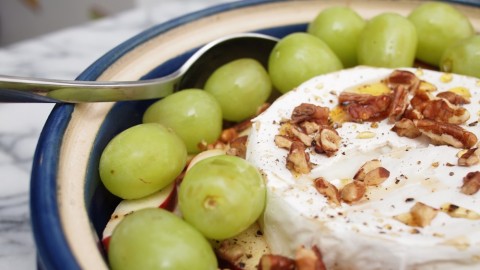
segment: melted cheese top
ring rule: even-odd
[[[247,147],[247,160],[259,168],[266,178],[268,190],[267,206],[263,218],[264,234],[273,253],[292,257],[297,247],[317,245],[322,251],[324,261],[329,269],[480,269],[480,215],[480,194],[466,195],[460,192],[464,176],[469,172],[480,170],[480,165],[462,167],[457,165],[459,149],[448,146],[432,146],[424,136],[414,139],[400,137],[391,130],[392,125],[385,120],[375,125],[368,123],[344,123],[337,131],[342,139],[339,151],[331,157],[310,152],[310,160],[314,165],[310,174],[294,175],[286,167],[287,150],[277,147],[274,142],[282,120],[289,119],[294,108],[302,103],[309,103],[332,108],[338,105],[338,96],[342,91],[370,82],[379,81],[387,77],[393,70],[380,68],[359,67],[313,78],[279,98],[268,110],[253,120],[253,125]],[[348,183],[363,164],[371,159],[379,159],[383,167],[390,171],[390,177],[379,186],[367,188],[365,196],[358,202],[351,205],[344,203],[340,206],[332,206],[325,197],[317,192],[312,183],[313,178],[322,177],[339,188]],[[472,78],[418,69],[407,69],[413,72],[421,79],[429,82],[437,87],[437,93],[461,86],[471,93],[471,104],[462,105],[469,110],[471,117],[462,127],[480,136],[480,125],[475,125],[480,111],[480,80]],[[444,212],[440,211],[430,224],[422,228],[409,226],[393,218],[396,215],[407,213],[417,201],[438,209],[450,204],[472,211],[469,218],[453,217]]]

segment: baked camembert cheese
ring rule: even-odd
[[[299,248],[319,248],[326,269],[480,269],[480,186],[480,168],[477,148],[478,122],[480,110],[480,81],[474,78],[420,69],[391,70],[382,68],[358,67],[314,78],[276,100],[266,111],[254,119],[247,145],[246,159],[259,168],[266,178],[268,190],[267,206],[261,221],[265,236],[272,253],[292,258]]]

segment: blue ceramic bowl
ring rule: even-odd
[[[34,158],[31,186],[31,209],[33,230],[38,251],[39,267],[43,269],[105,269],[109,267],[99,239],[104,228],[119,200],[104,188],[99,178],[98,165],[100,155],[108,141],[121,131],[140,122],[142,114],[151,101],[134,102],[102,103],[73,105],[69,104],[62,104],[55,106],[42,132]],[[350,0],[328,1],[297,1],[247,0],[219,5],[187,15],[154,27],[134,37],[113,49],[93,64],[79,76],[77,80],[134,80],[159,77],[170,73],[175,70],[201,45],[211,40],[228,34],[240,32],[259,32],[281,37],[296,31],[304,31],[308,22],[313,19],[318,12],[328,6],[344,4],[351,6],[361,15],[368,18],[385,11],[392,11],[406,15],[419,1],[354,1]],[[480,11],[467,6],[480,5],[478,0],[455,1],[464,5],[459,7],[471,17],[476,28],[480,29]]]

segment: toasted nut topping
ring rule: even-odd
[[[234,139],[238,137],[238,135],[237,131],[233,128],[228,128],[223,130],[220,136],[220,141],[227,144]]]
[[[399,85],[394,88],[394,92],[392,104],[392,107],[389,114],[388,118],[390,123],[393,123],[398,120],[401,119],[407,108],[409,104],[408,99],[409,89],[408,91],[408,86],[403,85]]]
[[[293,142],[293,139],[291,139],[286,136],[281,135],[277,135],[274,137],[274,141],[277,146],[281,148],[283,148],[289,150]]]
[[[394,70],[389,76],[386,81],[388,86],[392,89],[396,89],[399,86],[403,86],[408,92],[415,93],[418,87],[419,87],[420,81],[418,77],[413,73],[409,71],[399,70]]]
[[[296,173],[305,174],[309,173],[311,170],[311,166],[309,154],[305,152],[306,149],[304,144],[300,142],[296,141],[294,141],[291,146],[289,152],[287,156],[287,168],[292,171]]]
[[[230,142],[230,147],[227,151],[226,153],[229,155],[237,156],[242,158],[245,159],[246,155],[246,145],[248,137],[246,134],[245,136],[241,136],[234,139]]]
[[[364,181],[366,174],[371,171],[382,166],[380,160],[376,159],[374,159],[369,161],[368,161],[362,165],[353,178],[355,180],[360,181]]]
[[[258,270],[294,270],[295,268],[295,261],[292,259],[283,256],[267,254],[262,256],[258,265]]]
[[[385,181],[390,176],[390,172],[386,169],[382,167],[379,167],[372,170],[367,173],[366,174],[363,181],[367,186],[374,186],[379,185]]]
[[[359,201],[364,195],[366,191],[366,188],[364,183],[360,181],[352,181],[352,182],[344,186],[341,191],[341,199],[345,202],[350,204]]]
[[[472,149],[468,149],[465,153],[462,154],[458,160],[458,165],[461,166],[467,166],[467,167],[475,165],[479,163],[480,161],[479,153],[478,152],[478,148],[470,148]]]
[[[422,119],[425,117],[419,111],[415,109],[410,108],[406,110],[403,116],[408,119],[412,120],[417,119]]]
[[[440,210],[445,213],[454,218],[463,218],[471,220],[479,220],[480,218],[480,214],[472,210],[464,208],[454,204],[448,203],[446,203],[440,207]]]
[[[315,122],[321,125],[328,125],[329,121],[328,122],[329,116],[329,108],[306,103],[303,103],[298,106],[294,108],[293,113],[292,111],[291,119],[294,124],[303,122],[304,121],[308,121]]]
[[[319,193],[326,197],[329,202],[337,206],[341,205],[340,200],[340,194],[337,188],[332,184],[320,176],[319,178],[314,179],[313,184],[314,182],[314,186]]]
[[[477,139],[476,135],[468,131],[457,125],[436,122],[431,120],[425,119],[419,120],[413,120],[416,127],[425,135],[430,138],[433,144],[440,145],[449,145],[458,148],[471,148],[477,143]]]
[[[349,115],[352,121],[360,122],[369,121],[378,121],[383,119],[387,117],[389,113],[389,109],[392,102],[392,98],[391,94],[387,94],[376,96],[371,95],[367,94],[360,94],[348,92],[342,92],[339,97],[339,104],[344,107],[345,110]]]
[[[410,105],[411,103],[413,109],[417,110],[418,112],[422,112],[428,102],[433,99],[433,98],[429,92],[421,90],[417,90],[412,99],[410,101]]]
[[[326,270],[326,267],[323,261],[323,257],[319,249],[315,246],[311,249],[301,248],[296,251],[295,258],[296,269],[299,270]]]
[[[439,210],[429,206],[418,201],[409,211],[411,212],[398,215],[393,217],[395,219],[407,225],[411,226],[420,227],[424,227],[430,225],[431,221],[435,218]]]
[[[400,121],[396,122],[393,128],[392,127],[392,131],[396,132],[399,136],[411,138],[415,138],[420,136],[421,134],[420,130],[417,128],[412,120],[406,118],[402,118]]]
[[[466,175],[463,179],[463,184],[461,188],[461,192],[468,195],[472,195],[477,193],[480,189],[480,172],[478,171],[474,171],[476,172],[471,172]]]
[[[438,98],[442,98],[448,100],[451,104],[456,105],[460,105],[469,104],[470,102],[469,100],[461,95],[455,93],[451,91],[446,91],[444,92],[439,93],[436,95]]]
[[[429,119],[444,123],[457,124],[461,124],[466,122],[470,117],[470,113],[465,108],[451,104],[448,100],[442,98],[438,99],[434,99],[426,102],[425,106],[421,112],[426,119]]]
[[[331,156],[336,153],[339,149],[341,138],[338,134],[334,129],[327,128],[323,128],[320,132],[315,138],[315,151],[318,153],[324,153],[328,156]]]
[[[320,130],[320,126],[317,123],[308,121],[305,121],[301,123],[300,126],[305,133],[309,135],[311,135],[319,131]]]
[[[306,134],[301,131],[296,127],[292,125],[291,128],[291,133],[307,147],[312,145],[313,139],[313,138]]]

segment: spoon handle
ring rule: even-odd
[[[0,102],[43,102],[56,103],[65,102],[70,103],[93,102],[104,102],[113,101],[136,100],[159,98],[166,96],[172,93],[180,78],[177,74],[173,74],[159,79],[136,81],[122,81],[118,82],[98,81],[74,81],[62,80],[38,79],[0,75]]]

